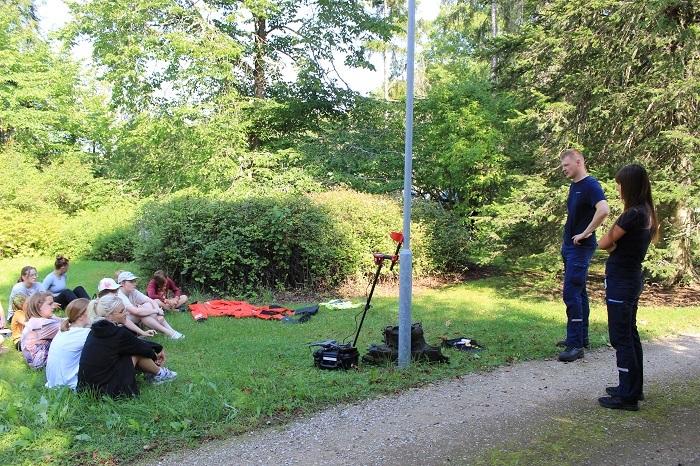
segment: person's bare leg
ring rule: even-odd
[[[176,309],[182,306],[188,301],[188,297],[185,295],[181,295],[181,296],[177,298],[177,304],[173,307]]]
[[[175,332],[165,319],[162,319],[162,324],[155,316],[151,315],[152,316],[142,317],[141,322],[147,327],[170,336],[172,336]]]
[[[159,307],[168,311],[172,311],[174,310],[172,306],[158,299],[153,300],[156,302]]]
[[[141,372],[149,373],[155,375],[159,373],[160,369],[155,363],[152,359],[145,357],[136,355],[132,355],[132,360],[136,369]]]

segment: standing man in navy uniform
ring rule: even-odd
[[[561,153],[561,167],[566,177],[572,180],[567,200],[567,218],[564,229],[563,242],[561,251],[565,269],[563,292],[563,300],[566,306],[567,320],[567,339],[557,344],[566,348],[559,354],[559,361],[571,362],[584,357],[584,348],[589,346],[588,332],[590,311],[586,283],[590,261],[597,247],[595,231],[610,213],[608,203],[599,182],[587,173],[582,153],[576,149],[568,149]]]

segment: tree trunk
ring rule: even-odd
[[[673,249],[673,263],[677,265],[675,276],[670,278],[672,284],[676,284],[685,283],[698,280],[698,275],[693,266],[692,241],[693,234],[696,234],[697,223],[693,209],[689,208],[682,201],[677,205],[672,222],[675,232],[675,240],[671,241]]]
[[[255,50],[253,76],[254,78],[254,97],[261,99],[265,97],[266,86],[265,79],[265,48],[267,31],[266,30],[266,18],[255,17]]]
[[[493,39],[498,35],[497,12],[497,0],[492,0],[491,5],[491,35]],[[492,81],[495,80],[495,72],[497,64],[497,56],[495,51],[491,58],[491,77]]]
[[[389,62],[389,52],[388,47],[383,51],[383,64],[384,68],[383,73],[383,82],[384,100],[387,101],[389,100],[389,82],[388,78]],[[387,0],[384,0],[384,19],[388,18],[388,5]]]
[[[266,19],[261,17],[254,17],[255,31],[255,49],[253,71],[253,94],[256,99],[264,99],[266,92],[265,67],[265,61],[266,55],[265,48],[267,32],[266,29]],[[254,150],[258,149],[261,143],[259,135],[254,129],[248,133],[248,143],[250,150]]]

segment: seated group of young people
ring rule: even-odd
[[[51,283],[62,282],[63,289],[45,290],[36,280],[36,269],[30,266],[24,268],[20,279],[13,288],[7,322],[0,305],[0,329],[11,323],[13,342],[16,348],[21,351],[29,366],[35,369],[46,368],[47,388],[65,385],[80,391],[91,390],[115,397],[139,395],[139,390],[136,381],[136,373],[141,372],[155,384],[174,379],[177,374],[164,366],[166,358],[162,345],[144,339],[161,332],[173,339],[181,339],[185,336],[173,329],[165,319],[163,309],[175,310],[187,303],[187,298],[162,271],[156,272],[148,287],[151,298],[136,290],[136,275],[127,271],[119,271],[116,275],[117,279],[105,278],[99,281],[97,299],[90,300],[82,286],[69,291],[64,284],[68,262],[58,277],[60,255],[56,262],[55,277],[46,277]],[[66,318],[57,317],[54,312],[60,307],[64,299]]]

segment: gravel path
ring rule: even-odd
[[[614,351],[604,348],[587,352],[584,359],[571,363],[549,360],[529,361],[487,372],[473,374],[388,397],[337,407],[279,428],[254,432],[226,441],[211,442],[194,451],[186,450],[166,456],[151,465],[201,465],[224,464],[249,465],[341,465],[537,464],[683,465],[700,464],[700,335],[684,335],[644,344],[645,358],[645,401],[638,412],[604,410],[597,405],[597,397],[604,396],[603,387],[617,384]],[[686,401],[670,405],[673,411],[654,416],[653,403],[673,398],[674,394]],[[509,450],[526,452],[544,446],[545,453],[537,459],[485,455],[511,454]],[[571,452],[571,463],[554,454],[562,449]],[[581,417],[581,429],[566,430]],[[574,438],[579,430],[585,434],[581,443]],[[626,440],[622,441],[612,432],[624,432]],[[586,441],[595,438],[594,448]]]

